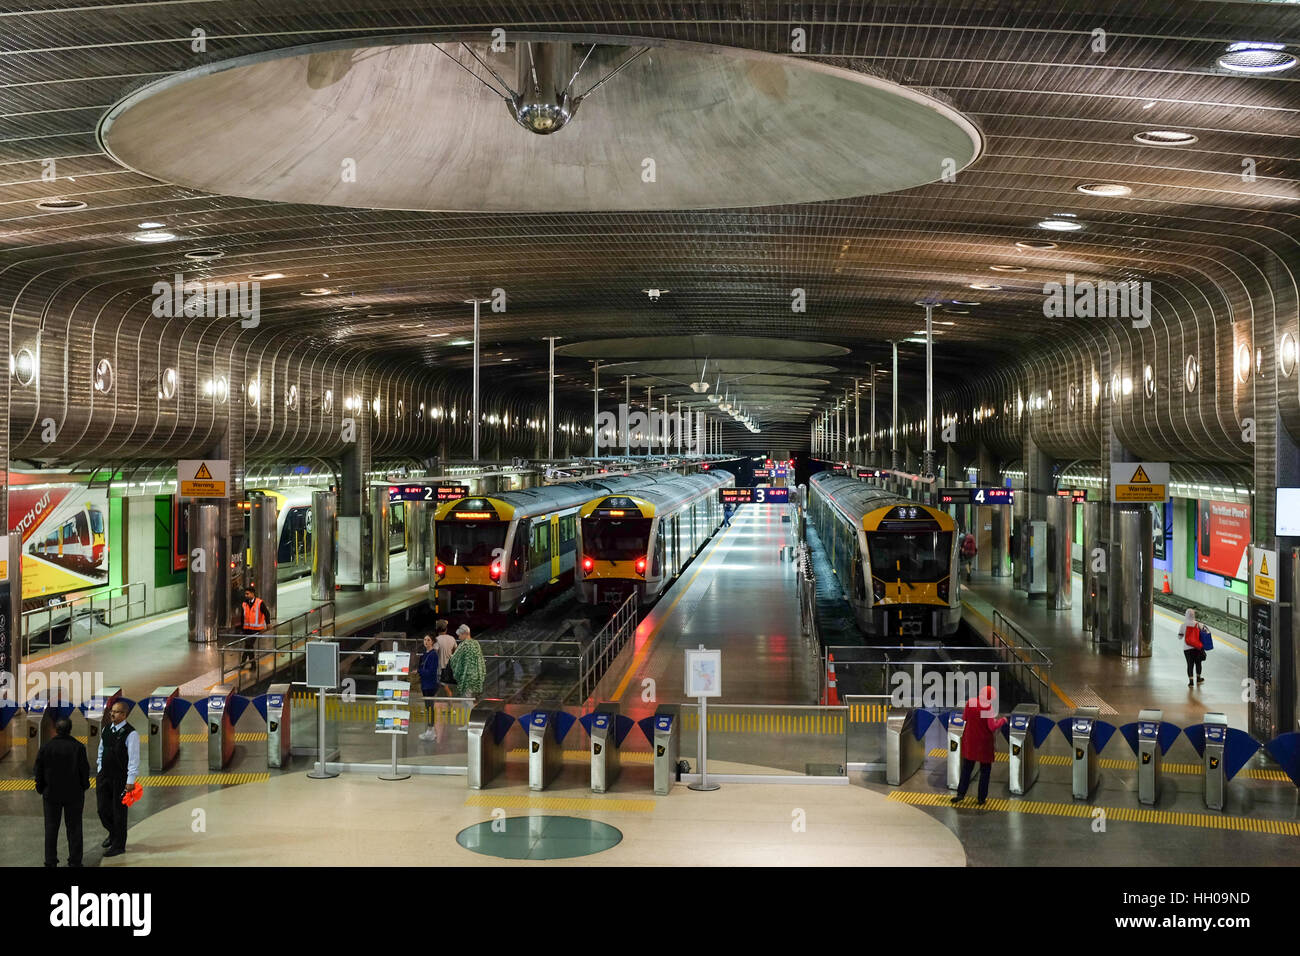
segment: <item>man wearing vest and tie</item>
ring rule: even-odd
[[[98,751],[96,792],[99,817],[109,835],[102,844],[106,849],[105,857],[121,855],[125,850],[127,826],[127,807],[122,801],[124,794],[135,785],[139,767],[139,735],[127,722],[128,706],[119,700],[113,704],[110,713],[110,724],[102,729]]]
[[[250,585],[244,589],[244,600],[242,606],[242,615],[243,631],[246,636],[244,648],[245,652],[240,665],[256,665],[254,651],[258,637],[268,629],[268,617],[265,604],[256,594],[254,587]]]

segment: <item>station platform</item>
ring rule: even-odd
[[[162,685],[179,685],[183,697],[199,695],[221,681],[220,654],[216,644],[194,644],[187,639],[187,610],[182,609],[138,620],[109,630],[85,642],[36,653],[24,661],[28,674],[57,672],[102,673],[105,686],[121,686],[124,696],[137,701]],[[335,632],[340,635],[349,634],[425,601],[427,593],[427,571],[407,569],[404,560],[393,562],[388,583],[367,586],[363,591],[335,591]],[[311,600],[310,578],[304,577],[279,584],[277,618],[280,622],[304,613],[317,604]]]
[[[1204,682],[1188,688],[1180,617],[1157,605],[1153,617],[1151,658],[1122,658],[1117,651],[1100,647],[1082,627],[1082,585],[1079,576],[1073,576],[1071,610],[1049,610],[1043,598],[1032,598],[1012,588],[1010,577],[996,578],[976,572],[970,585],[962,585],[963,617],[972,628],[987,638],[995,609],[1020,628],[1052,659],[1052,688],[1058,710],[1065,714],[1078,706],[1099,706],[1103,715],[1120,714],[1132,720],[1140,709],[1155,707],[1164,710],[1165,719],[1184,727],[1200,720],[1207,711],[1225,713],[1231,726],[1246,727],[1248,706],[1242,699],[1242,681],[1246,675],[1246,646],[1242,640],[1212,627],[1214,645],[1202,667]]]

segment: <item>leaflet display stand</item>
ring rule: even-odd
[[[395,642],[393,651],[378,653],[377,676],[384,678],[378,682],[379,705],[377,709],[375,733],[391,735],[391,765],[389,771],[379,775],[379,779],[391,781],[409,779],[410,773],[399,773],[397,765],[397,748],[398,736],[408,735],[410,725],[410,681],[395,678],[408,675],[410,670],[410,653],[397,651]]]

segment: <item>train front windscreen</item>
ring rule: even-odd
[[[485,565],[501,558],[508,528],[508,522],[493,520],[477,520],[456,519],[437,522],[435,531],[436,543],[436,558],[439,563],[449,566]]]
[[[646,557],[652,519],[646,518],[626,518],[588,517],[583,520],[583,548],[585,557],[595,560],[625,561]]]
[[[952,532],[922,531],[911,532],[901,531],[877,532],[867,532],[869,555],[873,575],[884,580],[901,580],[913,583],[932,583],[940,581],[949,575],[952,540]]]

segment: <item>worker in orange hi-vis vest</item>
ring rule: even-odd
[[[246,637],[244,645],[244,654],[240,665],[255,664],[254,650],[258,636],[267,630],[269,623],[265,604],[257,595],[253,586],[245,587],[242,608],[242,628]]]

